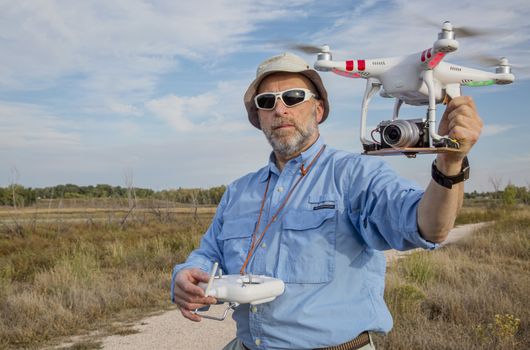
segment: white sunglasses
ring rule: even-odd
[[[294,88],[278,92],[266,92],[256,95],[254,99],[256,107],[263,110],[271,110],[275,108],[278,97],[288,107],[293,107],[302,103],[308,100],[312,97],[317,97],[314,93],[307,89],[301,88]]]

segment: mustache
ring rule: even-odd
[[[283,120],[276,120],[272,125],[271,123],[271,128],[274,129],[287,124],[295,126],[296,128],[298,127],[295,121],[290,120],[286,119],[281,119]]]

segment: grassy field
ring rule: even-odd
[[[112,326],[113,321],[142,315],[169,307],[169,285],[172,266],[186,257],[190,250],[196,247],[212,216],[213,209],[205,208],[197,212],[193,210],[135,211],[124,221],[128,210],[113,210],[109,212],[70,209],[64,212],[53,212],[50,217],[33,215],[30,210],[11,213],[0,211],[0,348],[39,348],[66,336]],[[530,348],[530,318],[528,306],[530,301],[530,210],[465,208],[457,222],[462,223],[497,220],[495,224],[478,231],[475,235],[438,251],[415,253],[390,265],[387,277],[386,299],[394,316],[395,326],[389,335],[376,337],[377,349],[493,349]]]
[[[171,267],[177,262],[183,260],[193,248],[198,246],[199,240],[211,220],[213,210],[196,215],[188,209],[187,213],[168,213],[163,218],[150,214],[147,218],[140,214],[134,216],[122,225],[124,214],[113,214],[114,220],[70,222],[65,222],[64,218],[23,222],[21,218],[4,219],[0,240],[0,348],[36,348],[59,337],[106,327],[114,320],[143,314],[169,307],[169,288]],[[12,230],[17,220],[20,232]]]
[[[530,239],[530,210],[497,209],[474,212],[464,211],[459,221],[469,222],[473,218],[496,220],[495,224],[486,227],[456,243],[433,252],[418,252],[389,266],[385,296],[394,318],[394,328],[387,336],[376,336],[377,349],[530,349]]]

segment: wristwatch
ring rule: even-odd
[[[447,176],[438,170],[436,166],[436,159],[432,164],[432,173],[431,173],[433,180],[442,186],[451,189],[453,185],[469,179],[469,175],[470,171],[469,162],[467,156],[462,160],[462,167],[460,173],[456,175],[452,176]]]

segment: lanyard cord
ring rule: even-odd
[[[257,232],[259,228],[268,191],[270,183],[271,176],[269,174],[265,191],[261,204],[258,220],[252,235],[252,239],[250,248],[246,258],[240,270],[240,274],[244,276],[246,268],[252,257],[255,251],[263,239],[265,234],[269,228],[276,219],[287,203],[292,194],[298,185],[305,176],[309,171],[325,149],[326,145],[323,145],[320,150],[310,163],[306,169],[302,163],[300,169],[301,175],[293,186],[278,209],[270,220],[267,224],[260,236],[256,241]]]

